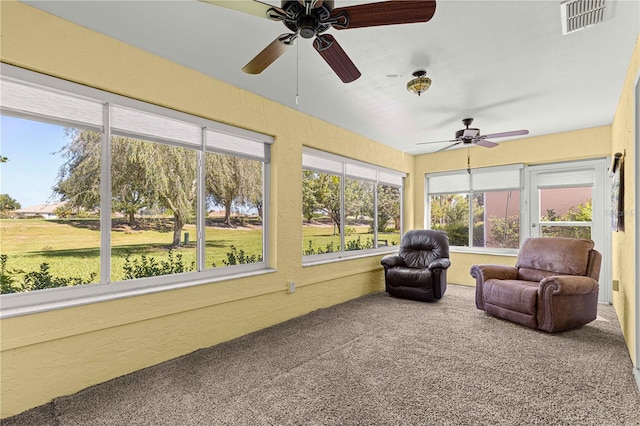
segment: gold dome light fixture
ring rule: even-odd
[[[423,93],[427,91],[431,84],[432,80],[426,76],[426,71],[420,70],[413,73],[414,78],[407,83],[407,90],[412,93],[416,94],[419,96]]]

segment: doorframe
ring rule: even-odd
[[[523,230],[522,239],[526,238],[531,236],[532,215],[537,213],[532,212],[532,196],[538,196],[535,192],[533,175],[540,172],[567,172],[572,170],[589,169],[594,169],[594,186],[602,198],[603,211],[607,211],[611,197],[611,188],[607,178],[610,165],[610,157],[603,158],[527,166],[525,175],[524,187]],[[613,300],[612,287],[611,283],[612,277],[612,234],[607,224],[607,216],[597,221],[602,227],[602,239],[603,247],[598,248],[602,255],[602,260],[599,283],[601,297],[599,302],[611,304]],[[591,220],[594,225],[596,220]]]
[[[637,168],[640,163],[640,149],[638,149],[640,145],[640,71],[638,71],[635,81],[635,86],[634,95],[635,99],[634,106],[635,111],[634,115],[635,127],[635,150],[633,169],[635,172],[635,192],[634,196],[635,200],[634,206],[635,226],[635,259],[640,259],[640,185],[638,185],[638,175]],[[635,266],[635,340],[635,363],[634,374],[637,386],[640,390],[640,267],[637,262],[634,262]]]

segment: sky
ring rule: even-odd
[[[7,163],[0,163],[0,193],[7,194],[20,203],[22,208],[44,203],[51,202],[53,193],[51,189],[56,180],[60,166],[65,162],[58,152],[65,145],[64,132],[64,127],[35,121],[11,117],[2,115],[0,123],[0,155],[8,158]]]

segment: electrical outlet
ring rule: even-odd
[[[288,285],[288,293],[292,293],[295,292],[295,286],[296,288],[295,282],[289,282]]]
[[[615,291],[619,291],[619,280],[613,280],[612,283],[612,290]]]

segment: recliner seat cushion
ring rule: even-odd
[[[431,285],[432,275],[431,271],[428,269],[421,269],[405,267],[396,267],[389,269],[386,273],[386,279],[389,286],[394,287],[404,286],[409,287],[420,287],[428,284]]]
[[[519,280],[503,280],[491,279],[486,281],[483,290],[484,302],[513,311],[531,315],[535,315],[537,311],[538,287],[539,283]]]

